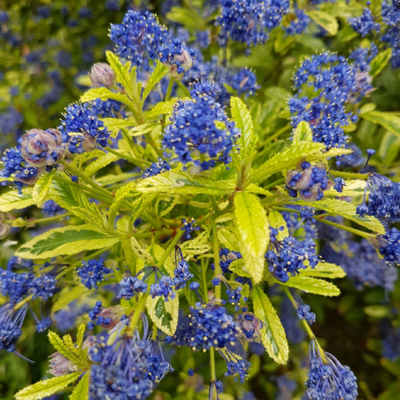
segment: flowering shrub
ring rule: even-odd
[[[25,121],[13,105],[0,118],[0,127],[9,143],[2,156],[0,208],[0,234],[5,262],[0,273],[0,350],[24,365],[50,358],[34,383],[11,393],[18,400],[54,399],[91,400],[164,398],[187,399],[251,399],[260,398],[328,400],[367,398],[394,399],[398,393],[397,381],[373,382],[375,372],[355,366],[348,353],[341,362],[333,353],[350,337],[364,336],[364,326],[351,330],[352,319],[382,318],[383,344],[373,338],[359,351],[355,345],[346,345],[374,369],[382,368],[399,377],[400,333],[390,319],[399,305],[395,290],[400,260],[400,188],[398,181],[400,121],[396,107],[400,2],[225,0],[186,3],[136,4],[110,26],[105,60],[85,67],[89,77],[77,80],[90,87],[66,107],[59,120],[42,116],[30,119],[26,132],[9,135]],[[39,6],[35,22],[68,15],[68,32],[80,26],[81,21],[94,19],[97,8],[68,9]],[[12,11],[0,11],[0,33],[9,46],[20,49],[22,38],[11,30]],[[74,57],[56,44],[56,62],[63,68],[74,68]],[[45,348],[38,354],[28,350],[34,331]],[[29,49],[25,63],[42,63],[40,50]],[[370,288],[362,307],[354,304],[359,291]],[[331,310],[350,316],[338,324],[330,318]],[[104,7],[110,11],[119,10],[120,2],[108,0]],[[322,328],[325,319],[329,327],[340,331],[330,337]],[[256,379],[261,373],[272,375],[268,386]],[[43,109],[54,100],[35,103]],[[67,87],[65,82],[58,87],[61,97]],[[167,10],[165,26],[156,14],[163,16]],[[54,353],[43,338],[45,331]],[[70,19],[69,12],[76,13],[78,20]],[[20,91],[11,87],[11,98]],[[85,64],[95,61],[86,54]]]

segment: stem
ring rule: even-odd
[[[40,218],[38,219],[26,220],[27,223],[34,223],[32,224],[45,223],[55,221],[63,218],[72,215],[71,213],[63,213],[65,214],[60,214],[52,217]],[[14,220],[5,220],[4,223],[11,224],[16,221]]]
[[[344,178],[354,179],[367,180],[368,180],[369,176],[369,174],[365,174],[355,173],[346,172],[336,171],[331,170],[329,171],[332,175]]]
[[[335,227],[352,233],[367,239],[371,239],[374,235],[357,229],[342,225],[336,223],[328,220],[324,219],[324,215],[320,217],[316,217],[317,220],[325,224],[330,225]]]
[[[150,162],[138,160],[130,156],[122,154],[115,150],[108,147],[107,146],[106,150],[111,153],[116,155],[121,158],[126,160],[133,164],[138,166],[141,168],[145,168],[146,166],[151,164]]]
[[[285,183],[285,178],[281,178],[283,179],[279,179],[274,182],[270,184],[263,188],[267,190],[276,186],[280,184]]]
[[[264,141],[264,144],[268,143],[272,141],[281,135],[292,129],[293,128],[289,125],[287,126],[286,126],[277,131],[276,133],[269,137]]]
[[[171,76],[169,83],[166,94],[164,101],[166,102],[170,100],[172,91],[173,85],[175,81]]]
[[[212,211],[209,213],[207,215],[197,222],[197,225],[200,226],[207,222],[208,222],[209,219],[214,220],[225,214],[229,212],[233,207],[232,205],[228,205],[225,209],[218,211],[219,212]]]
[[[13,311],[16,311],[23,307],[23,306],[29,302],[33,299],[34,294],[32,294],[30,295],[18,303],[13,307]]]
[[[149,293],[144,293],[141,297],[137,305],[136,306],[134,313],[131,319],[130,325],[129,325],[132,330],[134,330],[136,327],[142,312],[142,310],[144,307],[147,299],[149,295]]]
[[[214,347],[211,347],[210,350],[210,359],[211,377],[211,383],[215,382],[215,384],[217,380],[216,376],[215,359],[215,351]],[[214,390],[213,393],[213,399],[218,397],[214,394]],[[216,387],[215,390],[216,392]]]
[[[217,229],[217,228],[215,220],[214,218],[212,222],[213,241],[214,261],[214,265],[215,277],[222,275],[222,271],[220,266],[219,249],[219,245]],[[221,299],[221,285],[217,285],[219,286],[215,286],[215,295],[216,299]]]
[[[171,252],[175,247],[184,233],[183,229],[182,231],[181,229],[176,235],[173,240],[170,244],[167,249],[164,253],[160,260],[158,261],[157,266],[159,268],[161,267]]]
[[[190,92],[189,91],[186,87],[180,80],[176,80],[176,82],[178,85],[184,92],[187,97],[191,98]]]
[[[206,301],[208,297],[207,284],[207,280],[206,276],[207,272],[207,268],[208,260],[206,260],[202,259],[201,262],[202,271],[202,275],[204,291],[204,300]]]

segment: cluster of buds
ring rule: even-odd
[[[63,144],[61,132],[56,129],[47,129],[46,131],[38,129],[32,129],[22,136],[19,141],[21,148],[21,153],[26,163],[30,166],[37,168],[41,168],[47,166],[51,167],[63,160],[65,157],[67,152],[62,145]]]
[[[332,182],[328,180],[325,164],[320,163],[313,165],[306,161],[300,163],[297,168],[288,172],[285,180],[290,196],[295,197],[298,195],[302,200],[309,201],[321,200],[325,194],[322,192],[334,186]]]
[[[110,88],[114,85],[116,77],[114,72],[108,64],[104,63],[97,63],[92,66],[89,76],[93,86],[97,88],[103,87]]]

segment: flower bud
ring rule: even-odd
[[[185,72],[192,68],[194,62],[193,58],[195,54],[194,51],[188,49],[184,43],[178,39],[173,39],[168,47],[160,47],[159,52],[160,61],[170,70],[168,76],[177,79],[181,78]]]
[[[65,375],[68,373],[73,372],[78,370],[78,367],[70,360],[57,351],[50,356],[49,362],[50,360],[50,365],[51,367],[48,372],[54,376],[56,377]]]
[[[89,152],[93,151],[97,148],[97,144],[96,141],[93,137],[86,133],[83,133],[84,138],[82,142],[82,147],[85,152]]]
[[[97,63],[92,66],[89,76],[91,80],[93,86],[97,88],[102,87],[109,88],[113,86],[115,81],[116,77],[114,72],[108,64],[104,63]]]
[[[51,166],[62,160],[65,156],[66,150],[60,146],[62,146],[62,137],[60,131],[53,129],[49,129],[45,131],[38,129],[32,129],[20,138],[21,153],[25,161],[30,165],[37,168],[43,167],[47,165]]]

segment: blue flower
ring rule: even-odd
[[[200,48],[204,48],[205,49],[209,47],[211,41],[210,36],[210,32],[208,31],[197,31],[196,34],[196,42]]]
[[[383,2],[382,0],[382,17],[384,22],[388,25],[394,27],[399,26],[400,20],[400,8],[398,4],[396,4],[396,1],[393,1],[391,5],[389,5],[388,1],[384,0]]]
[[[310,311],[311,309],[309,305],[305,304],[300,304],[298,308],[297,309],[297,314],[300,320],[304,320],[303,319],[309,323],[309,324],[313,324],[316,320],[316,316],[315,313]]]
[[[52,324],[52,321],[50,317],[46,317],[39,321],[38,322],[36,326],[36,330],[38,333],[42,333],[46,331]]]
[[[349,18],[348,21],[352,28],[363,37],[374,30],[379,34],[380,29],[380,25],[374,22],[374,18],[370,9],[365,7],[361,16],[353,18]]]
[[[334,400],[344,399],[349,400],[356,400],[358,393],[356,378],[348,366],[344,366],[332,355],[325,351],[326,365],[322,360],[318,346],[313,339],[310,344],[310,370],[306,384],[308,399],[313,400],[331,399]]]
[[[279,315],[287,337],[289,341],[294,344],[298,344],[305,340],[306,336],[305,331],[300,326],[300,322],[291,302],[286,296],[282,303]]]
[[[193,218],[191,221],[184,219],[183,218],[182,223],[185,225],[180,229],[183,231],[185,231],[184,236],[186,239],[190,239],[191,238],[191,234],[193,231],[200,230],[200,228],[199,226],[195,226],[196,222]]]
[[[154,298],[158,296],[163,297],[165,301],[173,300],[176,296],[176,292],[174,290],[174,282],[171,277],[164,275],[159,279],[159,281],[150,285],[150,295]]]
[[[93,11],[88,7],[81,7],[78,12],[80,18],[84,19],[88,19],[93,17]]]
[[[92,321],[88,323],[88,329],[94,329],[95,324],[96,325],[100,325],[107,326],[111,324],[111,317],[107,317],[99,316],[99,315],[103,308],[102,306],[102,302],[98,300],[95,304],[94,308],[89,313],[89,317]]]
[[[9,107],[4,113],[0,114],[0,131],[4,134],[8,134],[16,131],[16,130],[18,126],[19,125],[23,123],[23,118],[22,114],[17,111],[18,110],[12,107]]]
[[[216,161],[222,161],[226,164],[230,162],[230,156],[229,156],[239,132],[235,127],[234,123],[228,120],[227,116],[220,104],[216,103],[214,99],[206,94],[192,91],[192,100],[180,101],[175,105],[171,119],[172,122],[165,130],[162,142],[164,148],[173,150],[177,157],[177,160],[181,162],[185,165],[189,163],[193,162],[196,167],[206,170],[214,166]],[[204,157],[203,161],[199,161],[199,155]]]
[[[388,45],[392,48],[392,52],[391,61],[392,68],[400,68],[400,30],[397,26],[393,26],[393,27],[386,31],[386,32],[381,38],[382,41],[388,43]],[[399,10],[399,16],[400,14],[400,8]]]
[[[233,89],[237,91],[239,95],[244,94],[248,97],[254,95],[255,93],[260,87],[257,83],[257,79],[255,74],[246,68],[241,68],[239,72],[232,76],[228,84],[230,84]]]
[[[92,288],[98,289],[98,283],[104,281],[104,274],[108,274],[112,271],[105,266],[105,260],[106,259],[102,258],[98,260],[93,259],[87,261],[82,261],[82,266],[77,268],[77,273],[80,278],[83,285],[89,289],[94,289]]]
[[[173,283],[175,290],[178,290],[185,287],[187,282],[195,276],[189,271],[189,264],[184,258],[181,249],[176,245],[175,252],[175,265]]]
[[[30,282],[29,287],[29,291],[35,296],[32,298],[38,298],[42,300],[47,300],[55,294],[56,290],[56,284],[57,282],[54,276],[52,276],[52,272],[35,278]]]
[[[48,217],[52,217],[57,215],[60,214],[65,213],[65,209],[64,209],[58,205],[55,201],[51,200],[49,200],[45,202],[42,207],[43,214]]]
[[[136,294],[141,293],[146,293],[148,287],[147,283],[140,279],[136,276],[132,277],[127,277],[122,279],[119,283],[122,289],[121,290],[118,295],[119,298],[123,298],[128,300],[135,296]]]
[[[235,381],[237,380],[237,376],[239,374],[240,382],[243,383],[248,375],[248,371],[251,366],[250,362],[237,356],[233,353],[229,351],[221,352],[220,353],[223,357],[227,363],[227,371],[224,376],[235,376]]]
[[[14,303],[5,303],[0,309],[0,350],[5,350],[9,352],[14,352],[16,349],[16,344],[19,338],[22,334],[21,327],[25,318],[27,307],[27,305],[25,305],[17,311],[13,311]]]
[[[152,163],[151,166],[144,171],[142,176],[144,179],[153,176],[169,171],[171,168],[168,162],[163,160],[162,158],[159,158],[157,163]]]
[[[400,232],[395,228],[390,229],[385,235],[378,235],[376,241],[377,239],[377,247],[382,255],[384,256],[384,260],[390,264],[396,264],[396,265],[400,264]]]
[[[302,10],[296,8],[295,12],[294,19],[292,19],[289,26],[285,30],[288,35],[293,36],[301,34],[305,31],[311,20],[309,16]]]

